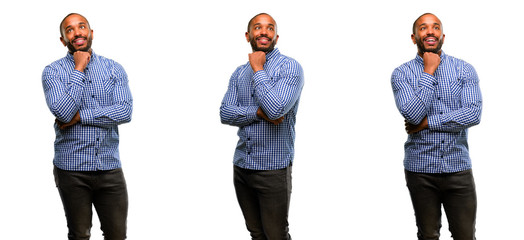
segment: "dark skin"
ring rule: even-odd
[[[418,124],[417,125],[409,123],[406,119],[405,122],[405,129],[408,134],[411,134],[419,132],[427,128],[428,128],[428,126],[427,117],[424,117],[422,121]]]
[[[419,18],[415,24],[416,28],[415,33],[411,35],[412,40],[415,45],[419,40],[423,47],[430,50],[437,47],[439,42],[444,40],[445,36],[442,32],[442,25],[439,19],[434,14],[427,14]],[[433,75],[440,64],[440,57],[441,51],[434,53],[429,51],[425,51],[418,46],[418,54],[423,58],[424,66],[424,72]],[[428,128],[429,128],[427,116],[418,124],[413,124],[405,120],[405,129],[408,134],[416,133]],[[431,36],[439,36],[437,38]]]
[[[73,56],[75,64],[75,70],[82,72],[84,71],[90,61],[92,51],[90,47],[90,42],[88,41],[92,39],[93,30],[91,30],[85,18],[79,15],[73,14],[65,19],[62,25],[62,30],[63,36],[59,38],[63,45],[68,47]],[[55,122],[61,130],[66,129],[76,124],[81,122],[79,110],[74,116],[70,122],[64,123],[55,118]],[[75,52],[71,52],[72,48]]]
[[[251,44],[254,44],[256,48],[253,49],[253,53],[248,54],[250,64],[254,72],[256,72],[265,69],[263,67],[266,61],[266,52],[261,50],[269,50],[272,43],[276,44],[276,42],[278,39],[278,35],[276,35],[276,24],[274,20],[270,15],[263,14],[254,18],[249,28],[249,32],[244,33],[248,42],[255,41]],[[285,117],[283,116],[277,119],[272,119],[268,118],[261,108],[259,107],[257,111],[257,116],[275,125],[282,123]]]

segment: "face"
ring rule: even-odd
[[[60,37],[61,42],[69,49],[69,52],[73,53],[77,51],[90,51],[93,37],[93,30],[91,30],[87,21],[85,18],[79,15],[74,14],[69,16],[63,21],[62,28],[62,37]]]
[[[428,14],[421,17],[416,21],[415,26],[415,33],[411,35],[412,40],[414,44],[417,44],[419,54],[423,54],[425,52],[431,52],[435,53],[440,54],[441,48],[444,42],[445,35],[443,33],[442,29],[442,25],[439,19],[435,16],[431,14]]]
[[[269,52],[273,50],[278,40],[278,36],[276,33],[276,24],[272,17],[266,14],[262,14],[253,19],[249,27],[249,31],[245,33],[247,41],[249,42],[253,50],[253,52],[258,51]]]

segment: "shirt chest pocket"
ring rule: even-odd
[[[463,80],[458,77],[459,76],[454,76],[449,83],[449,88],[453,99],[459,100],[461,96],[461,94],[463,87]]]
[[[115,86],[113,78],[108,77],[97,79],[89,79],[89,84],[85,90],[84,95],[84,104],[90,108],[95,108],[101,106],[107,106],[112,104],[113,94]]]

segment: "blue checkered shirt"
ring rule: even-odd
[[[403,117],[411,124],[418,124],[427,116],[429,128],[409,135],[405,145],[404,167],[407,171],[426,173],[451,173],[466,170],[472,168],[467,141],[467,128],[479,124],[481,118],[482,100],[477,73],[471,65],[462,60],[447,55],[442,51],[440,64],[433,76],[424,72],[423,59],[419,56],[395,69],[391,78],[392,87],[397,107]]]
[[[54,144],[54,165],[60,169],[72,171],[89,171],[117,169],[121,167],[118,147],[119,141],[119,134],[117,125],[131,121],[132,111],[132,97],[129,89],[127,75],[121,65],[114,61],[92,53],[91,59],[84,72],[76,71],[72,54],[68,53],[65,57],[56,61],[45,67],[42,76],[42,82],[47,104],[53,115],[61,122],[70,122],[76,113],[80,112],[81,122],[61,131],[56,123],[54,125],[56,136]]]
[[[304,82],[303,70],[297,61],[281,54],[277,48],[266,55],[266,62],[263,70],[254,73],[249,62],[237,68],[231,77],[228,88],[220,108],[220,115],[222,123],[240,127],[238,131],[239,140],[234,155],[234,164],[242,168],[258,170],[272,170],[286,168],[292,163],[294,155],[295,125],[300,96]],[[270,119],[277,119],[285,115],[283,122],[277,126],[258,117],[256,113],[259,106]]]

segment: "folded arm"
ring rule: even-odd
[[[428,121],[429,129],[434,130],[450,132],[457,132],[478,124],[480,123],[482,106],[482,98],[477,74],[474,68],[468,64],[464,64],[461,75],[463,80],[463,86],[460,99],[460,108],[441,114],[435,114],[428,117]]]
[[[121,65],[117,63],[115,63],[111,72],[111,80],[114,80],[114,86],[112,104],[107,106],[97,106],[90,108],[84,108],[80,110],[80,118],[82,124],[92,125],[102,127],[109,127],[129,122],[131,121],[132,111],[132,106],[133,102],[131,93],[128,82],[127,74]]]
[[[269,119],[274,120],[281,118],[293,107],[300,96],[304,82],[303,70],[298,62],[294,61],[288,61],[282,68],[279,78],[276,81],[270,77],[264,69],[256,72],[253,77],[255,89],[255,98],[263,112],[266,114]]]

